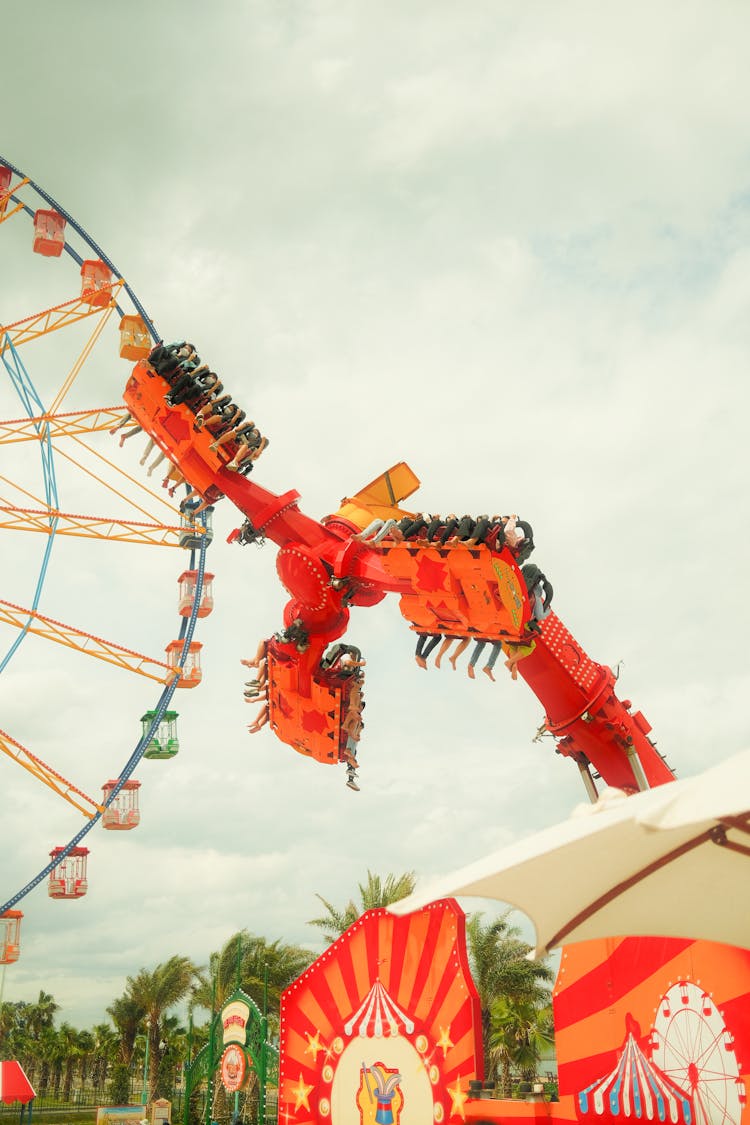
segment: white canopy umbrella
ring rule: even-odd
[[[750,751],[746,751],[692,778],[629,797],[615,790],[606,791],[595,805],[583,806],[567,821],[518,842],[456,872],[426,883],[416,893],[389,908],[395,913],[406,913],[439,898],[464,895],[498,899],[525,912],[536,928],[536,956],[540,956],[559,944],[608,936],[655,935],[703,939],[750,948]]]

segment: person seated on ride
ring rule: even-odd
[[[300,654],[304,653],[309,647],[309,635],[301,618],[297,616],[288,627],[274,635],[274,639],[280,643],[288,645],[292,643]]]
[[[355,646],[340,642],[336,642],[320,660],[320,667],[321,671],[339,670],[338,666],[344,658],[348,658],[347,666],[352,669],[364,667],[366,662],[362,660],[361,650]]]
[[[198,488],[192,488],[185,497],[180,504],[180,511],[184,513],[187,518],[193,519],[198,514],[217,503],[223,497],[223,493],[214,485],[210,485],[203,494]],[[201,498],[199,502],[195,507],[192,502],[197,498]]]
[[[237,420],[229,430],[225,430],[221,437],[210,443],[210,449],[218,449],[221,445],[225,445],[230,441],[239,441],[244,438],[245,434],[248,434],[255,430],[255,422],[245,422],[246,415],[244,411],[240,411],[237,416]]]
[[[456,541],[466,541],[472,536],[475,526],[475,522],[472,516],[465,514],[459,520],[452,538]]]
[[[231,441],[237,440],[241,435],[254,429],[255,425],[254,421],[246,421],[246,412],[240,409],[237,420],[231,428],[225,432],[211,444],[210,449],[215,450]]]
[[[188,484],[180,469],[176,466],[170,463],[170,466],[162,483],[162,487],[168,489],[168,494],[173,497],[177,488],[183,484]]]
[[[478,516],[473,530],[469,538],[466,539],[467,545],[474,546],[484,542],[491,527],[491,521],[489,515],[483,514]]]
[[[553,595],[553,588],[547,578],[535,564],[528,563],[520,567],[528,592],[533,620],[537,622],[543,621],[550,614]]]
[[[226,469],[233,471],[241,471],[244,464],[252,465],[269,444],[269,439],[261,435],[257,428],[253,428],[252,430],[240,435],[237,440],[237,451],[231,461],[227,462]]]
[[[252,723],[247,728],[250,733],[257,733],[269,720],[269,704],[267,701]]]
[[[219,382],[218,376],[208,368],[208,364],[203,364],[193,370],[185,370],[174,383],[170,391],[165,397],[168,404],[174,407],[187,402],[191,407],[206,395],[215,393],[215,389]]]
[[[425,536],[428,542],[433,542],[443,524],[442,516],[438,515],[432,515],[425,530]]]
[[[377,545],[383,539],[387,537],[400,542],[404,537],[400,529],[399,522],[392,518],[385,520],[376,518],[364,529],[358,534],[352,537],[360,541],[368,541],[372,545]]]
[[[184,341],[164,346],[162,341],[151,351],[146,362],[153,371],[171,383],[184,370],[197,367],[200,361],[193,345]]]
[[[509,516],[493,517],[493,528],[487,535],[485,541],[496,550],[501,550],[504,545],[512,552],[517,565],[526,560],[534,548],[532,526],[514,514]]]
[[[454,651],[448,658],[451,665],[454,671],[456,670],[456,662],[465,650],[470,642],[470,638],[466,637],[450,636],[446,635],[444,639],[435,661],[435,666],[439,668],[443,657],[451,647],[454,641],[458,642]]]
[[[122,447],[125,441],[131,437],[142,431],[142,427],[131,413],[127,412],[123,417],[116,425],[109,430],[109,434],[113,435],[120,429],[125,426],[133,423],[133,427],[120,437],[120,447]]]
[[[488,643],[488,639],[477,639],[467,667],[467,674],[471,679],[475,679],[475,667],[481,654]],[[497,648],[498,652],[495,653],[495,661],[501,645],[497,644]],[[493,666],[494,668],[494,659]]]
[[[203,425],[203,429],[215,438],[223,433],[233,425],[240,412],[240,408],[236,407],[230,400],[228,403],[223,403],[218,410],[208,415]]]
[[[454,513],[450,513],[443,522],[442,529],[436,538],[440,545],[444,546],[450,537],[452,537],[459,522],[457,517]]]
[[[232,404],[231,395],[227,393],[221,394],[211,394],[209,401],[204,404],[196,413],[194,425],[194,429],[200,429],[214,413],[218,413],[226,406]]]
[[[416,537],[420,532],[426,528],[430,519],[429,515],[425,513],[420,513],[413,517],[409,516],[403,518],[398,525],[404,539],[408,539]]]
[[[442,639],[442,634],[432,634],[426,632],[418,634],[415,652],[415,660],[421,668],[427,669],[427,660]]]

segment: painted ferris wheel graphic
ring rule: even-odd
[[[673,1083],[691,1096],[695,1125],[739,1125],[746,1102],[746,1093],[734,1047],[734,1039],[710,995],[696,982],[681,980],[669,987],[660,1000],[655,1017],[651,1040],[653,1062]]]

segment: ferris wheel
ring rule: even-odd
[[[668,989],[659,1001],[652,1032],[652,1060],[674,1082],[692,1097],[696,1125],[739,1125],[746,1100],[746,1093],[734,1047],[734,1040],[711,996],[694,981],[680,980]]]
[[[0,770],[22,776],[24,786],[45,786],[50,802],[65,801],[75,819],[68,844],[54,842],[39,856],[40,868],[19,890],[0,886],[0,915],[17,916],[14,906],[46,878],[51,898],[78,898],[87,892],[85,836],[97,825],[123,832],[139,824],[138,781],[133,775],[141,758],[172,758],[178,749],[177,712],[171,709],[174,693],[201,682],[200,643],[194,639],[195,623],[212,609],[211,579],[205,568],[206,549],[211,540],[210,512],[193,519],[179,513],[168,460],[140,433],[120,399],[133,362],[147,355],[159,338],[151,318],[115,265],[78,222],[21,170],[0,155],[0,259],[5,277],[14,279],[8,307],[0,309],[0,524],[3,565],[0,569]],[[124,764],[109,776],[101,776],[102,756],[82,753],[81,717],[91,693],[126,708],[113,727],[121,737],[106,736],[107,748]],[[128,575],[125,595],[112,579],[118,569]]]

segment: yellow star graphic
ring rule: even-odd
[[[309,1111],[310,1109],[308,1098],[309,1093],[313,1090],[313,1085],[305,1085],[302,1073],[300,1073],[298,1085],[290,1091],[295,1098],[295,1111],[302,1106]]]
[[[325,1051],[324,1045],[320,1042],[318,1029],[315,1034],[313,1037],[309,1032],[306,1035],[308,1041],[308,1045],[305,1049],[305,1053],[310,1053],[317,1063],[317,1054],[321,1051]]]
[[[461,1118],[465,1120],[464,1104],[469,1095],[461,1089],[461,1081],[458,1077],[453,1087],[448,1087],[448,1092],[452,1101],[450,1115],[460,1114]]]
[[[448,1049],[454,1045],[450,1037],[450,1023],[447,1028],[440,1026],[440,1036],[437,1042],[437,1047],[442,1048],[444,1059],[448,1050]]]

